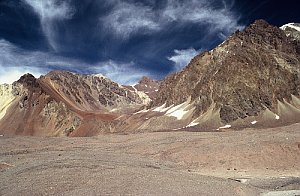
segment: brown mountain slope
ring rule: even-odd
[[[152,107],[164,105],[166,107],[173,105],[177,105],[187,101],[191,104],[193,119],[196,119],[196,124],[214,118],[212,114],[216,114],[214,122],[220,120],[219,125],[223,124],[227,124],[237,120],[241,121],[246,120],[250,116],[253,121],[256,117],[265,122],[271,120],[271,124],[275,121],[287,121],[292,122],[299,121],[300,108],[298,104],[294,104],[298,101],[300,90],[300,56],[299,43],[291,38],[286,36],[282,30],[269,24],[262,20],[258,20],[243,31],[235,33],[215,49],[211,51],[202,53],[194,58],[186,68],[182,71],[169,76],[162,82],[158,96],[151,105]],[[211,116],[206,115],[209,110],[213,110]]]
[[[0,110],[0,133],[7,135],[61,135],[88,136],[94,135],[100,132],[109,132],[114,129],[110,122],[117,118],[121,114],[109,112],[121,108],[139,107],[142,101],[138,95],[133,92],[126,89],[100,75],[82,75],[59,71],[54,71],[38,79],[29,74],[24,75],[16,82],[12,85],[2,85],[0,97],[2,98]]]
[[[289,32],[270,25],[260,19],[241,32],[236,32],[223,43],[213,50],[202,53],[194,58],[187,67],[180,72],[171,75],[161,82],[158,91],[158,83],[148,78],[144,78],[140,83],[133,88],[123,87],[101,75],[83,75],[60,71],[54,71],[38,79],[29,74],[22,77],[12,85],[0,85],[0,134],[10,135],[14,134],[25,135],[52,135],[93,136],[101,133],[124,132],[146,132],[183,129],[193,131],[214,131],[226,128],[265,127],[273,127],[300,122],[300,42],[292,36],[287,36]],[[153,95],[153,102],[145,109],[145,93],[139,94],[140,91],[148,92],[149,97]]]

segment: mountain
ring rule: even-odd
[[[148,103],[152,100],[154,100],[157,96],[158,90],[160,85],[160,81],[154,80],[148,77],[144,76],[145,77],[142,77],[140,81],[136,84],[131,86],[124,86],[127,88],[134,91],[138,92],[142,92],[146,94],[149,99],[149,100],[145,102]]]
[[[91,136],[103,133],[126,133],[181,130],[194,131],[221,131],[225,129],[231,129],[277,127],[289,124],[300,122],[300,43],[298,35],[298,24],[292,23],[279,28],[273,26],[262,20],[258,20],[242,31],[237,31],[221,44],[211,51],[205,51],[193,58],[191,62],[180,72],[169,75],[162,81],[157,81],[144,77],[134,86],[122,86],[99,74],[95,75],[84,75],[61,71],[53,71],[37,79],[28,73],[11,85],[0,85],[0,134],[8,135]]]
[[[112,110],[116,111],[124,109],[126,111],[136,107],[140,107],[142,101],[138,94],[127,89],[101,75],[83,75],[60,71],[54,71],[38,79],[30,74],[24,75],[16,82],[11,85],[0,85],[0,133],[8,135],[14,134],[23,135],[64,135],[77,134],[82,136],[93,135],[93,127],[97,127],[100,131],[104,131],[104,128],[110,127],[110,121],[118,117],[118,113],[113,113]],[[90,131],[82,130],[86,129]]]
[[[191,123],[186,126],[200,126],[214,128],[214,129],[244,126],[276,126],[281,123],[288,123],[299,122],[300,107],[299,103],[300,83],[300,48],[299,41],[295,40],[292,36],[287,36],[283,30],[273,26],[262,20],[258,20],[241,32],[236,32],[225,41],[213,50],[204,52],[195,57],[183,70],[167,77],[162,83],[157,98],[151,103],[151,108],[156,107],[160,109],[156,109],[166,115],[177,114],[182,119]]]

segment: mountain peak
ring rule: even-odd
[[[22,77],[21,75],[20,79],[16,82],[22,84],[28,87],[39,87],[39,84],[37,80],[32,74],[28,73],[24,74]]]
[[[268,21],[261,19],[257,19],[259,20],[255,20],[250,26],[250,27],[253,26],[273,26],[271,25],[267,22]]]
[[[162,82],[157,99],[153,102],[153,106],[160,106],[164,104],[167,107],[173,105],[179,105],[188,101],[192,105],[190,113],[193,113],[193,118],[203,121],[208,119],[204,114],[211,110],[217,114],[208,118],[217,118],[219,115],[221,123],[230,123],[239,119],[242,120],[248,117],[258,116],[267,109],[275,113],[284,112],[278,108],[278,102],[291,101],[291,95],[299,95],[300,91],[300,60],[296,45],[288,38],[282,30],[269,24],[263,20],[257,20],[243,31],[237,32],[227,40],[212,51],[203,53],[194,58],[188,66],[182,71],[168,77]]]

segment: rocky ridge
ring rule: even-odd
[[[0,85],[0,134],[11,135],[48,135],[91,136],[103,133],[124,133],[185,130],[190,131],[221,131],[225,129],[238,129],[252,127],[274,127],[299,122],[300,106],[300,42],[291,34],[289,26],[281,29],[270,25],[263,20],[259,20],[240,32],[236,32],[216,48],[198,55],[181,71],[168,76],[162,81],[155,81],[144,76],[138,84],[131,86],[122,86],[99,74],[95,75],[84,75],[61,71],[53,71],[38,79],[29,74],[22,76],[14,85]]]
[[[100,75],[82,75],[61,71],[54,71],[38,79],[30,74],[24,75],[16,82],[11,85],[0,85],[1,106],[0,109],[0,131],[2,134],[9,135],[15,134],[20,135],[70,135],[75,134],[74,130],[80,130],[80,127],[86,128],[87,122],[94,121],[93,126],[101,130],[108,127],[107,132],[114,128],[110,126],[110,121],[119,115],[110,113],[111,109],[116,109],[120,107],[140,106],[142,101],[137,94]]]
[[[242,121],[250,116],[254,123],[255,117],[263,116],[274,120],[282,117],[288,120],[300,120],[295,114],[300,114],[299,105],[295,103],[298,101],[300,90],[300,62],[299,43],[290,37],[286,36],[285,32],[278,28],[270,25],[266,22],[262,20],[258,20],[241,32],[236,32],[223,43],[213,50],[202,53],[197,56],[180,72],[168,76],[162,83],[157,97],[152,103],[151,107],[156,107],[164,105],[165,108],[172,106],[181,104],[188,101],[192,115],[195,120],[194,124],[211,120],[221,126],[237,121]],[[209,116],[205,115],[211,111]]]

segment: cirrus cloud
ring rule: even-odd
[[[75,12],[75,11],[74,7],[72,7],[69,1],[49,0],[22,0],[26,3],[38,14],[41,23],[42,29],[47,38],[48,42],[50,46],[54,51],[58,51],[59,49],[59,45],[56,41],[58,35],[59,36],[56,31],[57,27],[56,26],[58,22],[62,22],[64,20],[71,19]]]
[[[93,73],[100,73],[106,76],[116,82],[123,84],[131,84],[135,83],[143,76],[152,76],[150,72],[137,68],[134,62],[118,62],[113,60],[101,61],[91,64],[76,59],[59,56],[53,53],[36,51],[30,51],[30,52],[18,47],[11,43],[5,40],[1,39],[0,42],[0,52],[1,56],[0,61],[0,84],[5,83],[11,83],[19,79],[22,75],[26,73],[30,73],[37,77],[43,75],[52,70],[65,70],[80,73],[92,74]]]
[[[116,36],[122,39],[126,39],[133,35],[157,32],[161,31],[169,25],[176,23],[183,27],[187,23],[193,23],[197,25],[208,25],[211,31],[217,31],[215,30],[223,31],[227,34],[244,27],[238,24],[238,18],[235,13],[231,9],[233,3],[232,1],[228,2],[223,0],[218,7],[214,5],[215,1],[205,0],[192,0],[188,1],[172,0],[167,0],[167,3],[160,9],[156,9],[152,6],[146,5],[142,3],[132,2],[125,2],[116,0],[113,8],[105,17],[101,17],[100,21],[104,27]]]

